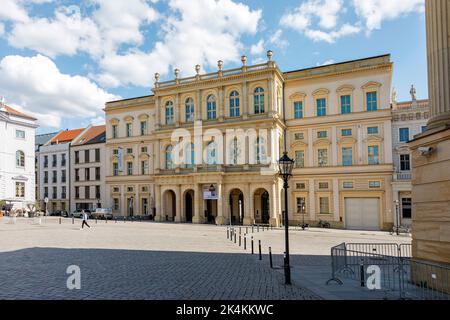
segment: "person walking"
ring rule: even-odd
[[[82,230],[84,228],[84,224],[85,225],[90,228],[89,224],[87,222],[88,218],[88,214],[83,210],[82,211],[82,226],[80,230]]]

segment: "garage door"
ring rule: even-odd
[[[345,198],[346,214],[346,228],[356,230],[380,230],[379,223],[379,198]]]

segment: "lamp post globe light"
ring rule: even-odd
[[[285,211],[284,209],[285,240],[285,251],[284,266],[285,280],[285,284],[290,285],[291,283],[291,278],[289,252],[289,231],[288,208],[288,187],[289,189],[288,181],[292,176],[292,172],[294,165],[294,161],[289,157],[287,152],[284,152],[283,156],[279,159],[278,163],[279,167],[279,176],[283,179],[284,183],[283,187],[285,192],[284,203]]]

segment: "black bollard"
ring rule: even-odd
[[[259,240],[259,260],[262,260],[262,255],[261,244],[261,240]]]
[[[239,247],[241,247],[241,233],[239,236]]]
[[[236,233],[234,233],[234,243],[236,244],[237,239],[236,238]]]
[[[227,228],[227,239],[229,239],[229,228]]]
[[[244,234],[244,250],[246,250],[246,238],[247,234]]]
[[[246,232],[244,233],[248,234],[248,227],[246,227]]]
[[[273,265],[272,252],[271,247],[269,247],[269,254],[270,268],[273,269]]]
[[[254,244],[253,235],[251,238],[251,253],[253,256],[254,252]]]

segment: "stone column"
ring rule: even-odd
[[[254,199],[253,195],[251,191],[251,186],[250,184],[246,184],[244,190],[242,190],[244,194],[244,215],[243,224],[246,225],[251,225],[255,223],[254,212]]]
[[[218,185],[217,183],[217,193],[218,197],[217,204],[217,213],[216,224],[219,225],[224,225],[228,224],[228,220],[227,219],[224,215],[223,190],[223,186],[220,182]]]
[[[156,117],[155,126],[155,130],[158,130],[160,127],[161,120],[160,111],[160,100],[158,96],[156,96],[155,99],[155,119]]]
[[[194,119],[197,121],[198,121],[202,119],[202,103],[201,90],[197,90],[197,102],[194,107],[194,115],[195,115]]]
[[[280,223],[280,221],[279,217],[282,213],[281,212],[277,212],[276,207],[277,209],[276,203],[277,193],[278,193],[275,182],[273,183],[269,191],[269,196],[270,216],[270,225],[272,225],[278,227]],[[288,188],[288,194],[289,192],[290,188],[289,190]],[[288,202],[288,206],[289,208],[289,204]]]
[[[224,121],[225,113],[225,106],[224,91],[223,87],[220,87],[219,90],[218,104],[217,106],[218,112],[217,116],[218,116],[219,121]]]
[[[195,192],[194,199],[195,197],[194,204],[194,212],[193,223],[196,224],[200,224],[205,222],[205,219],[203,209],[203,200],[202,189],[202,185],[196,183],[195,188]]]
[[[178,127],[180,126],[181,120],[181,108],[180,99],[180,95],[179,92],[176,96],[174,108],[175,108],[174,112],[175,118],[175,126]]]
[[[162,209],[161,200],[161,189],[160,185],[155,185],[155,212],[155,221],[160,222],[158,221],[162,221],[161,214]]]
[[[450,127],[450,0],[426,0],[426,7],[427,43],[428,65],[429,94],[431,109],[431,116],[428,125],[429,129],[440,127]]]
[[[242,95],[241,104],[243,120],[248,118],[249,110],[248,90],[248,86],[247,81],[245,81],[243,82],[242,91]]]
[[[182,186],[178,185],[175,188],[175,193],[176,199],[175,204],[176,202],[176,211],[175,222],[184,222],[183,215],[181,211],[182,207],[181,202],[182,204],[181,187]]]

